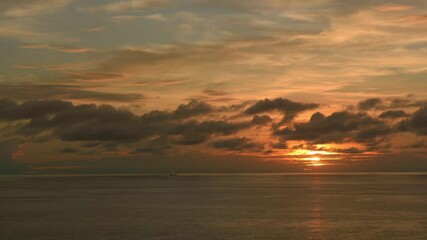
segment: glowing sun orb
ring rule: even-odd
[[[317,157],[311,157],[306,160],[315,161],[320,161],[321,159],[322,158],[315,156]]]

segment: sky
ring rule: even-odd
[[[362,171],[427,171],[427,2],[423,0],[362,0],[358,1],[324,0],[297,1],[289,0],[179,0],[1,0],[0,6],[0,174],[89,173],[245,172]]]

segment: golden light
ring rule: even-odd
[[[307,155],[335,155],[340,153],[335,152],[320,150],[315,150],[299,149],[295,149],[291,152],[286,155],[296,156]]]
[[[340,153],[332,151],[322,150],[297,149],[296,149],[293,149],[292,151],[286,154],[286,155],[291,156],[297,161],[302,161],[307,166],[313,167],[317,167],[327,165],[328,165],[326,161],[338,159],[333,155],[339,155]]]
[[[307,160],[314,161],[319,161],[322,159],[319,157],[309,157],[311,158],[307,158]]]
[[[321,162],[322,159],[318,156],[314,156],[314,157],[303,158],[301,159],[307,162],[305,163],[309,166],[312,166],[316,167],[317,166],[322,166],[327,164]]]

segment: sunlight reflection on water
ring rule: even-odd
[[[246,239],[410,239],[427,240],[427,175],[383,174],[294,174],[284,175],[264,174],[212,175],[180,175],[176,177],[162,176],[62,176],[0,177],[0,231],[3,239],[77,239]]]

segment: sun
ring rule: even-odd
[[[326,163],[322,163],[321,160],[322,160],[321,157],[317,156],[312,157],[304,158],[303,159],[306,163],[306,165],[314,167],[324,166],[325,164]]]
[[[290,152],[287,155],[298,161],[300,161],[304,163],[304,165],[312,167],[318,167],[328,165],[328,161],[332,159],[334,159],[334,155],[337,155],[338,153],[330,151],[324,150],[319,150],[299,149],[295,149]]]
[[[307,158],[307,160],[314,161],[319,161],[322,159],[320,157],[316,156],[314,157]]]

